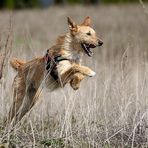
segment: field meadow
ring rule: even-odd
[[[55,6],[42,10],[38,9],[28,10],[19,10],[12,12],[4,10],[0,12],[0,41],[1,53],[3,53],[8,43],[9,55],[4,67],[3,77],[0,81],[0,139],[1,147],[15,148],[40,148],[44,147],[57,148],[129,148],[131,147],[144,148],[148,147],[148,13],[147,15],[148,6],[143,7],[140,3],[135,4],[118,5],[86,6],[65,6],[59,7]],[[44,55],[47,49],[53,45],[58,35],[64,34],[68,31],[67,16],[72,17],[76,22],[81,23],[85,16],[90,16],[92,19],[92,24],[98,35],[103,39],[104,43],[102,47],[94,49],[94,54],[92,58],[85,55],[83,61],[83,65],[90,67],[97,73],[95,77],[90,78],[88,77],[83,81],[79,90],[75,91],[68,85],[64,88],[50,93],[47,88],[44,88],[40,96],[40,99],[33,109],[24,117],[22,121],[13,128],[6,128],[3,121],[7,114],[12,101],[12,83],[16,73],[9,65],[9,60],[14,57],[26,60],[30,60],[36,57]],[[7,43],[8,35],[11,42]]]

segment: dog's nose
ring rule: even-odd
[[[103,41],[99,40],[98,43],[99,46],[102,46],[103,45]]]

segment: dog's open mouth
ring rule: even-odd
[[[95,48],[97,46],[93,44],[81,43],[81,45],[87,55],[91,57],[93,55],[93,51],[92,53],[91,48]]]

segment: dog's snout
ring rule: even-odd
[[[101,40],[99,40],[98,43],[99,46],[102,46],[103,45],[103,41]]]

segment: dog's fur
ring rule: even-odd
[[[16,59],[16,58],[10,61],[11,66],[17,71],[17,75],[14,79],[13,86],[13,103],[10,109],[9,114],[7,118],[7,123],[11,123],[13,119],[13,124],[21,120],[24,115],[31,109],[36,102],[38,98],[39,88],[44,81],[46,85],[50,90],[54,90],[59,87],[64,87],[66,83],[70,83],[71,87],[75,90],[79,88],[81,82],[85,76],[94,76],[95,72],[91,70],[91,69],[80,64],[82,56],[85,52],[81,45],[82,42],[96,46],[101,44],[102,45],[103,43],[96,35],[94,30],[90,27],[91,23],[90,17],[86,17],[84,21],[81,25],[77,25],[72,19],[68,18],[68,23],[70,32],[63,36],[60,36],[57,41],[56,44],[49,49],[49,55],[53,56],[53,57],[60,54],[68,60],[61,61],[57,64],[57,68],[59,79],[59,81],[55,81],[50,75],[45,68],[46,64],[44,57],[40,57],[28,62]]]

